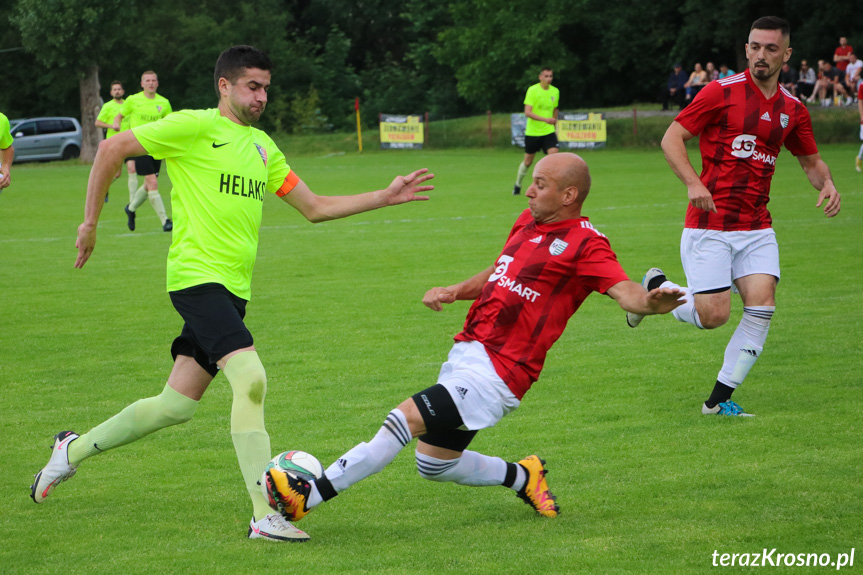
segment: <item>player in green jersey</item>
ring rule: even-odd
[[[541,149],[547,154],[558,153],[558,141],[556,135],[556,127],[559,103],[559,90],[550,84],[553,80],[553,70],[547,67],[542,69],[539,78],[540,82],[530,87],[527,91],[524,101],[524,111],[526,118],[525,141],[525,153],[524,158],[518,169],[516,182],[513,191],[513,195],[520,194],[522,181],[533,161],[536,153]]]
[[[204,392],[221,369],[233,390],[231,433],[244,481],[254,508],[247,536],[280,541],[305,541],[309,537],[270,509],[257,483],[272,455],[264,420],[264,400],[268,382],[252,338],[243,321],[250,296],[250,281],[257,250],[264,194],[274,193],[312,222],[326,221],[383,207],[429,198],[421,194],[434,188],[425,183],[434,176],[424,169],[394,179],[386,189],[350,196],[317,196],[291,169],[281,151],[265,133],[252,127],[265,109],[272,65],[266,54],[249,46],[234,46],[221,54],[214,74],[219,101],[218,109],[177,112],[158,122],[133,128],[101,143],[89,179],[84,221],[78,228],[76,268],[82,268],[92,254],[96,240],[96,227],[111,177],[124,158],[147,153],[167,161],[174,184],[171,194],[177,221],[168,257],[167,287],[171,301],[185,322],[171,349],[175,362],[166,384],[159,395],[138,401],[80,437],[69,430],[56,434],[50,462],[37,474],[30,493],[36,503],[44,501],[58,483],[71,477],[83,459],[136,440],[159,429],[191,419]]]
[[[143,73],[141,79],[142,91],[127,98],[114,120],[113,130],[120,131],[123,120],[128,119],[130,128],[136,128],[160,120],[173,111],[168,100],[156,92],[159,85],[157,74],[149,69]],[[171,231],[174,223],[167,216],[162,199],[158,191],[158,177],[161,163],[148,154],[145,154],[134,158],[137,174],[144,176],[144,191],[137,192],[135,197],[125,208],[128,220],[127,224],[130,230],[134,231],[135,227],[136,210],[147,198],[160,220],[164,231]]]
[[[0,113],[0,191],[11,184],[11,179],[10,170],[13,162],[14,156],[13,138],[10,131],[10,124],[8,119],[4,114]]]
[[[111,84],[110,91],[112,99],[104,104],[95,122],[96,127],[108,130],[105,137],[109,138],[124,130],[129,129],[129,123],[128,119],[124,119],[120,126],[119,130],[114,130],[114,120],[120,112],[124,103],[124,87],[120,81],[116,80]],[[137,176],[135,168],[135,162],[131,157],[125,161],[128,175],[129,203],[133,203],[137,193],[145,193],[143,185],[138,189]],[[121,175],[121,167],[114,176],[114,180],[119,179]],[[108,197],[106,194],[106,203]]]

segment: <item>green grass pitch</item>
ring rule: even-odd
[[[852,169],[856,145],[830,145],[821,150],[843,195],[843,213],[830,221],[814,206],[817,195],[788,151],[780,157],[770,203],[780,244],[783,276],[766,352],[735,397],[756,419],[703,417],[699,406],[712,388],[725,346],[742,312],[738,297],[728,326],[706,333],[666,317],[652,317],[632,331],[614,301],[594,293],[548,356],[545,371],[518,411],[478,436],[470,448],[513,461],[535,452],[548,460],[550,482],[563,511],[556,521],[537,517],[508,490],[428,483],[415,472],[412,444],[385,470],[317,509],[299,524],[313,539],[303,546],[244,539],[251,512],[229,436],[231,391],[222,375],[215,379],[192,421],[84,462],[75,476],[38,507],[28,497],[32,476],[47,460],[52,434],[67,428],[82,433],[137,399],[159,393],[171,368],[170,344],[182,325],[164,290],[165,258],[170,240],[147,203],[132,234],[125,227],[125,176],[115,183],[100,222],[96,252],[83,270],[73,270],[75,231],[82,218],[88,167],[70,163],[14,166],[13,187],[0,193],[0,568],[2,573],[469,573],[714,573],[712,553],[847,553],[857,547],[854,571],[863,563],[863,453],[861,449],[863,336],[860,200],[863,178]],[[493,263],[526,199],[510,195],[521,151],[475,149],[295,157],[291,166],[319,193],[350,194],[386,186],[394,175],[427,166],[436,174],[431,200],[313,226],[273,196],[267,198],[247,321],[268,372],[267,423],[275,452],[292,448],[310,451],[326,464],[376,432],[389,409],[433,382],[469,305],[461,301],[436,314],[420,304],[426,289],[462,280]],[[633,280],[655,265],[683,283],[678,248],[686,195],[657,150],[584,152],[594,183],[584,211],[609,240]],[[781,566],[776,572],[813,572]]]

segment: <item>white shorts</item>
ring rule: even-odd
[[[455,343],[448,356],[448,360],[442,365],[437,383],[445,387],[454,401],[463,422],[461,429],[472,431],[491,427],[519,406],[520,402],[502,379],[498,375],[482,344],[476,341]]]
[[[753,274],[764,274],[773,275],[778,281],[780,277],[778,246],[773,228],[749,231],[724,231],[684,228],[681,240],[681,259],[687,281],[687,285],[692,293],[697,293],[731,287],[735,293],[737,290],[733,283],[738,278]]]

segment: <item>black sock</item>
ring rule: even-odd
[[[507,468],[505,478],[502,484],[503,486],[508,488],[512,488],[518,476],[517,471],[518,463],[506,462]]]
[[[706,406],[711,409],[720,403],[722,403],[730,399],[735,388],[733,388],[722,383],[717,380],[714,388],[709,398],[705,403]]]
[[[647,290],[650,291],[659,287],[663,283],[668,280],[665,275],[658,275],[650,280],[648,283]]]
[[[329,479],[325,475],[315,481],[315,484],[324,502],[333,498],[339,494],[332,485]]]

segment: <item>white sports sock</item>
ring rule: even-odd
[[[683,293],[684,304],[671,311],[672,315],[679,321],[689,323],[701,329],[704,329],[697,312],[694,301],[694,297],[689,288],[680,286],[667,280],[658,287],[665,288],[679,288]]]
[[[861,144],[861,146],[859,150],[858,155],[857,157],[863,159],[863,144]],[[863,125],[861,125],[861,138],[863,138]]]
[[[153,190],[148,190],[147,195],[150,203],[163,225],[166,223],[167,217],[165,208],[161,197],[157,189]]]
[[[131,205],[134,201],[137,188],[137,174],[133,173],[127,173],[127,184],[129,192],[129,204]]]
[[[507,462],[497,457],[491,457],[475,452],[465,450],[460,458],[449,460],[443,460],[416,452],[416,459],[418,471],[421,477],[434,481],[443,482],[450,481],[461,485],[474,486],[486,486],[501,485],[506,478]],[[524,478],[520,481],[516,479],[519,488],[524,484]],[[517,465],[518,471],[524,475],[524,469]]]
[[[516,185],[520,187],[525,176],[527,172],[528,168],[523,162],[521,162],[518,169],[517,176]]]
[[[388,415],[383,425],[373,439],[367,443],[360,443],[343,455],[325,471],[325,475],[336,491],[340,493],[352,485],[380,471],[393,460],[398,453],[412,438],[407,421],[403,413],[398,409],[393,409]],[[316,487],[312,481],[312,493],[307,504],[310,508],[322,501]]]
[[[725,351],[724,363],[717,377],[718,381],[730,387],[735,388],[741,384],[763,350],[772,317],[776,306],[750,306],[744,308],[743,316]]]

